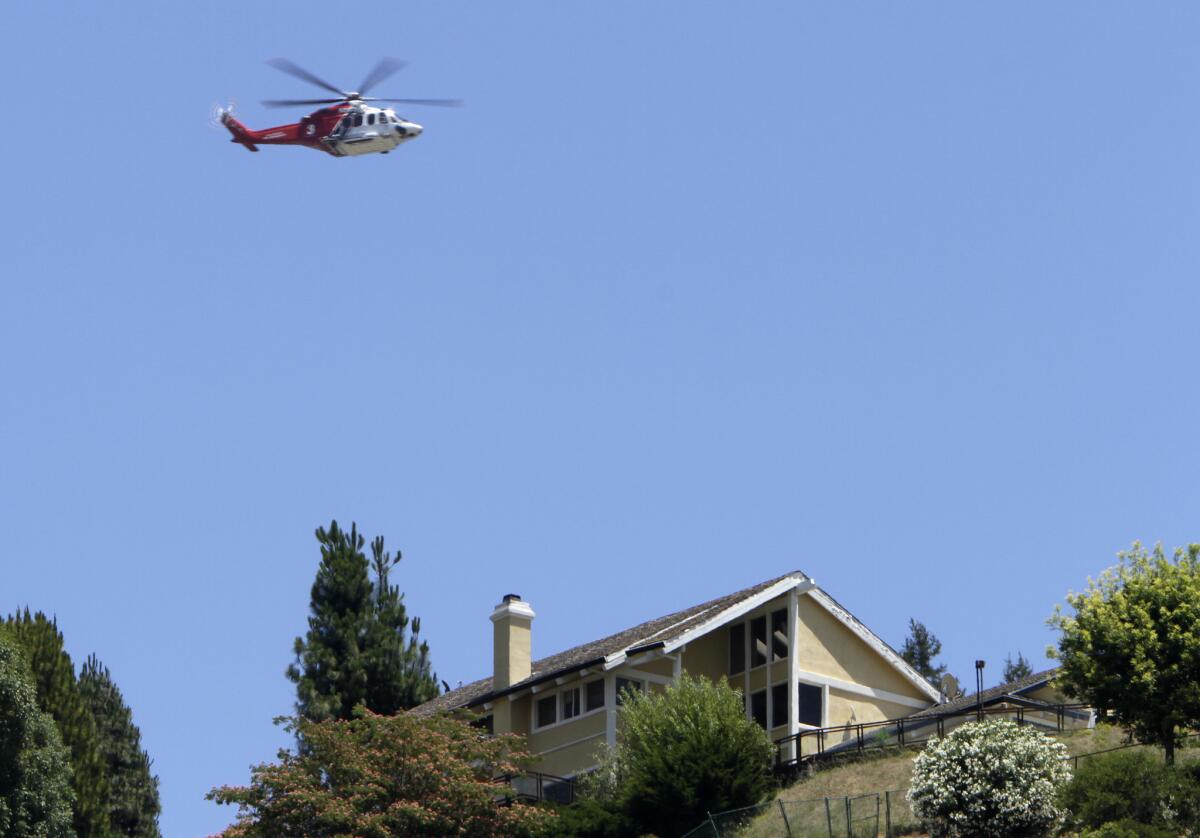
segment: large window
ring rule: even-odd
[[[751,696],[751,718],[757,723],[765,729],[767,726],[767,694],[765,690],[754,692]]]
[[[743,673],[745,666],[745,624],[740,622],[730,626],[729,633],[730,652],[729,657],[729,675]]]
[[[772,686],[771,691],[772,695],[771,720],[772,728],[788,725],[788,684],[785,682]]]
[[[767,621],[765,615],[751,619],[750,624],[751,643],[750,654],[750,664],[751,668],[767,664]]]
[[[575,717],[581,714],[580,695],[580,689],[576,687],[568,690],[561,693],[562,701],[562,717],[564,721]]]
[[[788,656],[788,650],[789,646],[787,620],[787,609],[779,609],[771,613],[771,635],[772,661],[785,660]]]
[[[638,680],[629,679],[621,677],[616,677],[616,702],[619,707],[623,704],[623,694],[627,689],[639,692],[644,691],[644,685],[642,681]]]
[[[585,686],[585,694],[586,710],[588,712],[602,708],[605,704],[605,697],[604,682],[602,679],[589,682]]]
[[[822,723],[822,707],[823,691],[821,687],[807,684],[801,682],[798,687],[798,707],[799,723],[819,728]]]
[[[557,695],[551,695],[538,699],[536,705],[536,727],[543,727],[555,724],[557,720],[557,705],[558,699]]]

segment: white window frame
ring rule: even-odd
[[[584,718],[600,714],[607,709],[607,693],[605,705],[592,710],[586,710],[586,685],[591,682],[580,679],[569,684],[557,688],[551,693],[547,691],[533,695],[530,707],[530,732],[539,732],[547,731],[566,724],[570,724]],[[543,725],[537,725],[537,706],[539,701],[551,696],[555,699],[556,719],[554,723]],[[563,718],[563,695],[573,690],[578,690],[580,696],[579,713],[569,718]]]

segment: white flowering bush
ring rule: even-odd
[[[934,837],[963,838],[970,836],[1033,836],[1047,834],[1060,819],[1062,812],[1055,804],[1059,789],[1071,779],[1065,746],[1029,727],[1002,719],[964,725],[943,739],[930,743],[915,760],[908,797],[912,810]]]

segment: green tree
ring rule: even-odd
[[[281,836],[355,836],[361,838],[452,835],[483,838],[547,834],[554,815],[546,809],[518,804],[502,805],[504,787],[493,778],[520,771],[528,761],[519,736],[488,736],[466,723],[443,716],[424,719],[408,714],[381,716],[361,709],[355,719],[314,722],[300,718],[288,723],[306,747],[299,753],[280,751],[278,763],[253,767],[249,786],[214,788],[206,798],[239,807],[237,822],[223,833],[228,838],[277,838]]]
[[[8,624],[14,636],[22,645],[31,665],[39,706],[53,717],[64,743],[70,749],[72,774],[71,783],[75,798],[73,814],[74,829],[81,838],[110,835],[108,813],[109,783],[94,720],[80,692],[72,661],[64,648],[63,637],[55,622],[39,611],[32,616],[27,608],[22,614],[9,618]]]
[[[920,622],[910,617],[909,626],[910,632],[901,649],[901,657],[907,662],[932,685],[940,688],[939,682],[948,669],[943,665],[934,665],[934,659],[941,653],[942,643]]]
[[[613,787],[614,792],[600,791],[600,798],[611,795],[617,806],[642,833],[677,834],[701,822],[709,811],[722,811],[756,804],[775,787],[771,769],[774,750],[765,732],[746,716],[740,693],[730,688],[723,677],[718,683],[684,674],[677,683],[668,686],[664,692],[626,692],[616,748],[601,773],[611,779],[597,785]]]
[[[1002,683],[1010,683],[1027,677],[1033,674],[1033,670],[1029,663],[1019,651],[1017,660],[1015,662],[1011,659],[1011,655],[1006,656],[1004,669],[1002,679]]]
[[[0,838],[73,838],[71,774],[70,757],[52,717],[39,708],[31,671],[21,646],[10,636],[6,627],[0,624]]]
[[[287,668],[287,675],[297,686],[296,714],[310,720],[350,719],[359,705],[378,713],[391,713],[417,704],[437,694],[436,678],[430,671],[428,644],[418,641],[419,619],[412,619],[412,637],[405,637],[409,622],[399,589],[390,583],[389,572],[400,560],[399,553],[394,558],[384,551],[382,537],[372,542],[376,574],[375,584],[370,581],[368,561],[362,549],[366,541],[353,523],[348,533],[333,520],[328,529],[318,528],[315,535],[321,547],[321,560],[311,592],[307,635],[294,641],[295,661]]]
[[[1159,543],[1151,552],[1135,541],[1130,551],[1119,553],[1119,564],[1107,570],[1082,593],[1069,593],[1066,600],[1075,613],[1070,617],[1058,607],[1048,623],[1060,632],[1058,646],[1047,653],[1061,662],[1057,683],[1063,691],[1112,714],[1121,725],[1131,728],[1140,741],[1163,746],[1166,764],[1173,764],[1178,729],[1200,725],[1200,543],[1175,550],[1173,559],[1168,559]]]
[[[134,838],[158,838],[160,834],[157,821],[161,808],[158,789],[158,778],[151,773],[151,760],[141,746],[140,731],[133,721],[132,714],[107,669],[92,654],[81,669],[79,680],[80,692],[95,721],[100,747],[110,784],[109,813],[110,826],[114,834]]]
[[[420,620],[414,616],[411,621],[411,634],[405,639],[410,622],[399,587],[390,583],[389,573],[402,559],[400,551],[393,556],[384,550],[384,538],[378,535],[372,542],[372,566],[375,575],[372,599],[372,619],[369,626],[366,652],[367,692],[365,705],[374,712],[387,715],[416,706],[438,695],[437,679],[431,668],[428,644],[419,640]]]

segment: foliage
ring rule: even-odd
[[[321,560],[311,592],[307,638],[295,638],[295,661],[287,668],[287,675],[297,686],[296,714],[311,720],[350,719],[359,705],[378,713],[392,713],[418,704],[437,694],[436,677],[431,673],[427,643],[418,643],[419,620],[412,619],[412,637],[405,641],[409,621],[399,592],[389,581],[389,572],[401,558],[399,553],[393,558],[383,550],[383,538],[372,541],[376,575],[374,586],[370,580],[368,560],[362,550],[365,542],[353,523],[350,532],[343,531],[334,520],[328,529],[318,528],[315,535],[321,546]]]
[[[40,612],[31,615],[28,609],[7,621],[15,638],[21,643],[30,662],[40,708],[52,716],[64,743],[70,749],[72,774],[71,785],[74,793],[73,822],[76,833],[82,838],[110,835],[108,803],[110,791],[108,779],[94,719],[80,692],[72,661],[64,648],[63,637],[55,622]]]
[[[1176,838],[1177,833],[1172,830],[1141,823],[1127,819],[1105,823],[1097,829],[1081,833],[1081,838]]]
[[[158,778],[151,773],[151,759],[141,747],[140,730],[133,722],[132,713],[107,669],[92,655],[86,661],[79,675],[79,691],[95,721],[100,747],[110,784],[109,811],[110,826],[114,834],[134,838],[158,838],[160,834],[157,821],[161,808],[158,789]]]
[[[945,665],[935,665],[933,661],[941,653],[942,643],[920,622],[910,617],[909,626],[910,632],[901,649],[901,657],[907,662],[931,684],[937,687],[941,678],[946,672]]]
[[[1160,543],[1150,553],[1136,541],[1130,551],[1119,553],[1120,563],[1089,583],[1086,592],[1068,594],[1067,601],[1076,613],[1067,617],[1059,607],[1048,622],[1060,632],[1058,647],[1047,652],[1062,663],[1057,685],[1067,693],[1115,715],[1117,722],[1132,729],[1141,742],[1158,742],[1165,750],[1166,763],[1173,763],[1178,728],[1200,724],[1200,543],[1175,550],[1173,561],[1167,559]]]
[[[554,815],[545,809],[518,804],[502,805],[504,786],[492,778],[520,770],[527,760],[517,736],[490,736],[466,723],[442,716],[422,720],[408,713],[384,717],[361,709],[354,719],[314,722],[301,718],[288,721],[306,746],[298,753],[280,751],[278,763],[254,766],[249,787],[216,787],[206,796],[212,801],[240,806],[237,822],[223,833],[228,838],[278,838],[282,836],[356,836],[360,838],[385,838],[389,836],[530,836],[548,829]]]
[[[1010,683],[1027,677],[1033,674],[1033,670],[1029,663],[1019,651],[1018,657],[1015,662],[1011,659],[1011,655],[1006,656],[1004,669],[1002,677],[1002,683]]]
[[[601,786],[613,788],[616,805],[641,831],[669,835],[705,819],[707,811],[722,811],[756,804],[775,787],[771,771],[773,749],[763,729],[746,717],[742,697],[723,680],[716,683],[684,674],[677,683],[668,686],[664,692],[627,693],[615,752],[610,763],[603,765]]]
[[[10,637],[6,628],[0,624],[0,838],[63,838],[74,835],[72,824],[73,793],[70,786],[71,772],[68,750],[63,744],[52,717],[39,708],[31,671],[21,646]]]
[[[386,715],[418,705],[435,697],[438,693],[436,678],[431,670],[428,644],[419,640],[420,620],[415,617],[411,620],[411,635],[405,645],[405,634],[410,623],[399,588],[389,582],[389,573],[403,558],[399,550],[394,556],[384,551],[384,537],[378,536],[372,542],[372,564],[375,574],[373,593],[373,620],[369,623],[366,649],[367,693],[365,705],[372,711]]]
[[[1081,764],[1075,776],[1060,794],[1060,804],[1070,811],[1069,824],[1078,829],[1102,827],[1107,824],[1132,822],[1159,827],[1177,835],[1180,830],[1195,826],[1200,815],[1200,786],[1190,768],[1166,766],[1152,754],[1141,750],[1124,750],[1089,758]]]
[[[965,724],[944,738],[930,743],[914,761],[911,786],[907,796],[915,815],[923,821],[932,836],[1038,835],[1047,833],[1062,815],[1055,802],[1060,787],[1071,778],[1065,761],[1066,747],[1043,734],[1003,719]]]
[[[623,838],[627,836],[639,834],[624,812],[603,801],[585,796],[578,799],[573,805],[556,808],[557,820],[552,827],[552,834],[558,838]]]

